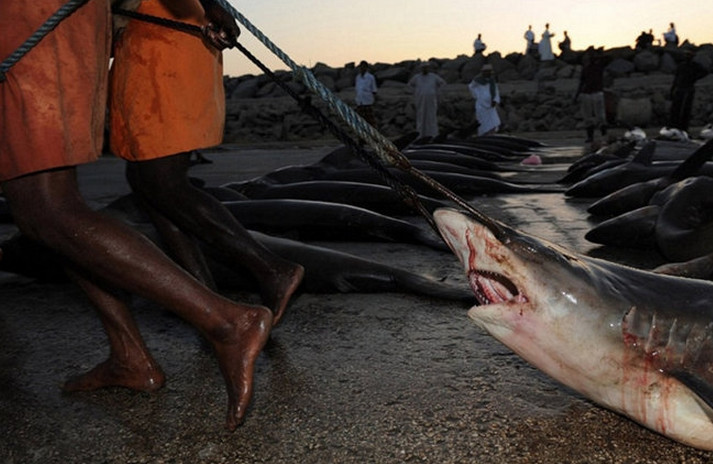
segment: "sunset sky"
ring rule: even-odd
[[[472,43],[479,32],[488,47],[485,54],[496,50],[504,54],[524,51],[524,33],[530,23],[538,39],[548,21],[554,35],[553,49],[567,30],[574,49],[583,49],[590,45],[610,47],[633,45],[641,31],[651,29],[658,40],[673,21],[681,41],[686,39],[695,44],[713,43],[713,2],[709,0],[653,1],[629,0],[519,0],[467,1],[461,0],[229,0],[240,12],[298,64],[311,67],[320,62],[335,67],[364,59],[370,62],[396,63],[403,60],[437,58],[453,58],[462,54],[472,55]],[[238,51],[225,52],[225,74],[233,76],[262,73]],[[240,42],[273,70],[288,69],[244,29]]]

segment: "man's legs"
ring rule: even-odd
[[[76,171],[73,167],[44,171],[6,181],[2,186],[12,209],[17,224],[22,232],[63,255],[101,286],[120,288],[157,302],[185,319],[199,330],[213,346],[225,381],[229,400],[226,426],[232,430],[241,422],[251,398],[255,362],[269,335],[272,319],[270,311],[264,307],[234,303],[214,293],[176,265],[147,239],[120,223],[91,210],[83,201],[77,188]],[[95,294],[93,287],[87,287],[93,300],[103,300],[105,311],[101,314],[109,319],[108,327],[123,327],[124,332],[138,336],[126,319],[125,313],[106,291]],[[98,387],[107,384],[100,372],[87,374],[84,383],[93,382]]]
[[[127,163],[127,178],[134,192],[146,203],[177,226],[182,231],[201,240],[218,251],[233,266],[239,265],[247,267],[257,278],[260,284],[264,304],[273,310],[275,325],[279,322],[292,295],[301,282],[304,272],[302,266],[285,260],[276,255],[254,239],[225,207],[217,199],[193,186],[188,179],[188,169],[190,165],[190,152],[145,161]]]
[[[67,273],[84,291],[96,308],[110,343],[110,351],[109,358],[88,372],[68,380],[62,388],[66,391],[88,391],[109,386],[119,386],[141,391],[154,391],[164,386],[165,376],[160,367],[150,354],[126,305],[120,297],[104,289],[90,278],[83,276],[80,270],[67,269]]]

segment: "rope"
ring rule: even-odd
[[[6,73],[26,54],[33,48],[50,32],[55,29],[60,22],[68,17],[90,0],[69,0],[63,5],[38,28],[28,39],[0,64],[0,82],[6,81]],[[2,0],[6,2],[12,0]]]
[[[392,190],[394,190],[405,203],[431,221],[431,215],[424,208],[415,190],[402,182],[381,163],[365,151],[364,147],[356,143],[353,138],[328,118],[317,108],[312,105],[310,99],[301,97],[281,79],[280,79],[256,57],[241,44],[237,41],[233,44],[238,49],[284,91],[298,103],[302,111],[316,119],[322,126],[327,129],[356,154],[370,167],[376,171]],[[115,7],[111,10],[114,13],[192,34],[200,34],[202,30],[199,26],[136,12]],[[431,224],[433,228],[436,224]]]
[[[298,65],[246,18],[225,0],[213,0],[233,15],[235,19],[239,22],[295,73],[309,89],[321,97],[344,121],[364,140],[374,149],[382,160],[397,167],[409,165],[408,159],[400,153],[397,147],[356,113],[353,109],[337,98],[318,80],[310,70],[303,66]]]
[[[292,69],[308,88],[318,95],[366,142],[374,149],[382,162],[395,167],[413,176],[432,188],[471,214],[482,223],[487,225],[494,231],[500,229],[499,225],[444,186],[412,166],[408,160],[389,139],[385,137],[347,105],[335,96],[306,68],[298,65],[273,43],[245,17],[224,0],[214,0],[237,20],[270,50]],[[285,91],[299,102],[303,110],[312,115],[344,143],[350,146],[356,154],[383,177],[389,186],[409,205],[420,213],[438,234],[438,229],[432,216],[421,203],[416,192],[398,179],[339,128],[306,100],[301,98],[279,79],[243,46],[237,42],[233,44]],[[150,17],[137,13],[129,12],[128,16],[160,24],[189,32],[200,32],[200,27],[162,18]],[[114,13],[125,14],[123,11],[115,10]]]
[[[389,139],[384,136],[347,105],[333,95],[331,91],[318,81],[312,72],[304,66],[299,66],[286,54],[270,40],[244,16],[225,0],[213,0],[232,15],[241,24],[292,70],[310,90],[320,96],[339,117],[345,122],[367,143],[371,146],[382,161],[406,172],[415,177],[470,213],[478,220],[489,227],[493,231],[502,229],[497,223],[470,205],[444,186],[412,166],[408,160]],[[436,225],[430,214],[423,214],[431,226],[438,232]],[[422,205],[419,210],[424,211]]]
[[[452,192],[428,176],[414,168],[394,144],[369,124],[347,105],[336,97],[306,68],[298,65],[292,60],[247,19],[225,0],[213,0],[227,11],[291,69],[311,91],[320,96],[339,117],[363,140],[373,148],[381,161],[404,171],[417,178],[472,214],[481,221],[499,229],[495,223]],[[303,110],[308,111],[331,130],[340,140],[350,145],[357,154],[384,177],[389,185],[410,205],[420,212],[433,228],[437,231],[436,223],[420,202],[414,190],[400,181],[382,165],[377,162],[359,145],[310,104],[308,100],[300,98],[278,79],[241,45],[236,43],[239,49],[265,72],[286,91],[300,102]],[[0,64],[0,82],[6,81],[6,72],[13,66],[62,21],[90,0],[68,0],[25,42]],[[202,32],[200,27],[162,18],[149,19],[139,18],[189,32]],[[146,16],[124,10],[117,10],[116,13],[134,17]]]

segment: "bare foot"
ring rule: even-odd
[[[304,269],[301,265],[290,263],[288,269],[281,271],[277,271],[272,279],[262,285],[262,296],[264,304],[273,311],[273,327],[279,323],[283,316],[290,299],[293,294],[299,286],[304,276]]]
[[[224,378],[228,395],[228,410],[226,424],[226,428],[232,431],[242,422],[252,395],[254,368],[256,360],[268,339],[272,324],[273,315],[266,307],[245,305],[243,311],[231,312],[230,326],[208,332],[206,336],[214,348],[221,372]]]
[[[147,361],[141,364],[132,365],[125,363],[120,363],[111,357],[106,361],[101,363],[86,373],[69,379],[63,386],[63,390],[68,392],[89,391],[106,387],[117,386],[145,392],[151,392],[159,389],[165,384],[165,376],[160,367],[152,360]]]

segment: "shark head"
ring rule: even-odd
[[[654,274],[572,253],[556,245],[512,229],[473,210],[466,214],[452,209],[439,209],[434,212],[434,219],[443,238],[462,263],[478,303],[467,312],[472,320],[535,367],[599,404],[627,416],[651,429],[687,444],[704,449],[713,449],[713,376],[709,374],[713,368],[713,325],[710,307],[713,289],[709,283]]]
[[[512,229],[497,221],[462,213],[453,209],[443,208],[434,212],[434,219],[443,238],[464,266],[470,286],[479,304],[469,311],[469,317],[497,338],[518,352],[526,350],[526,358],[542,347],[525,345],[545,331],[562,330],[562,338],[572,338],[567,325],[561,323],[585,306],[592,305],[602,297],[596,290],[600,284],[592,275],[588,264],[575,255],[557,246]],[[626,305],[625,301],[617,302],[615,297],[607,301],[608,307]],[[613,311],[606,311],[595,316],[605,318]]]

